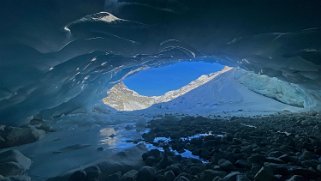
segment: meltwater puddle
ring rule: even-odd
[[[214,134],[212,133],[214,132],[210,131],[207,133],[196,134],[188,137],[180,138],[182,141],[191,141],[192,139],[196,139],[209,136],[214,136],[218,138],[222,138],[225,136],[222,134]]]
[[[110,127],[101,129],[100,132],[101,139],[100,140],[100,145],[103,147],[111,148],[115,150],[119,151],[136,146],[140,144],[144,145],[148,151],[154,149],[164,152],[163,148],[159,146],[154,146],[153,144],[145,142],[142,137],[142,134],[150,131],[150,129],[142,129],[138,131],[134,125],[131,129],[125,129],[125,127],[131,127],[129,126],[123,126],[121,127]],[[190,158],[199,160],[204,163],[208,163],[208,161],[203,159],[198,156],[193,154],[190,150],[184,149],[184,152],[180,153],[178,151],[174,150],[170,147],[170,151],[174,153],[175,155],[179,155],[185,158]],[[165,137],[155,137],[152,143],[156,143],[169,144],[172,138]],[[208,133],[198,134],[188,137],[180,139],[185,140],[191,140],[197,138],[205,137],[211,135],[215,135],[211,132]],[[223,137],[223,135],[216,135],[219,137]]]
[[[170,151],[174,153],[175,155],[179,155],[185,158],[190,158],[199,160],[203,162],[204,163],[209,163],[209,161],[201,158],[199,156],[195,155],[189,150],[188,149],[184,149],[184,152],[180,153],[177,151],[172,149],[172,147],[169,147]],[[213,134],[213,132],[211,130],[210,132],[197,134],[187,137],[179,138],[183,141],[190,141],[193,139],[197,139],[209,136],[214,136],[221,139],[224,138],[224,134]],[[171,139],[172,138],[164,137],[155,137],[153,141],[153,143],[163,144],[166,145],[170,143]],[[152,144],[145,143],[145,144],[149,150],[154,149],[158,149],[158,150],[163,152],[164,151],[162,147],[159,147],[155,146]]]

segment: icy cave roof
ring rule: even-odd
[[[41,112],[43,114],[54,112],[58,116],[65,112],[88,108],[104,96],[107,87],[116,82],[128,73],[144,66],[156,66],[177,61],[189,59],[198,59],[215,60],[229,66],[239,66],[245,69],[293,83],[298,84],[305,89],[309,99],[320,99],[321,75],[321,0],[262,0],[258,1],[244,0],[127,0],[72,0],[68,1],[48,0],[44,1],[36,0],[23,1],[19,0],[1,1],[0,14],[0,74],[1,78],[0,93],[0,116],[3,122],[13,122]]]

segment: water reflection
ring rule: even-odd
[[[149,129],[139,131],[134,129],[125,129],[126,126],[124,126],[116,129],[113,127],[104,128],[99,131],[100,137],[101,135],[100,143],[101,145],[106,146],[107,146],[114,149],[121,150],[133,147],[139,144],[143,144],[146,148],[148,150],[157,149],[162,152],[165,150],[160,146],[156,146],[150,143],[146,143],[145,141],[139,141],[138,143],[134,143],[129,140],[138,139],[142,139],[141,134],[141,133],[150,131],[149,130]],[[169,149],[176,155],[180,155],[185,158],[190,158],[199,160],[203,162],[204,163],[209,162],[205,160],[196,155],[193,155],[191,151],[185,149],[184,152],[180,153],[170,147]],[[153,143],[161,143],[168,144],[171,140],[171,138],[163,137],[158,137],[154,138]],[[214,135],[210,132],[208,133],[194,135],[186,138],[180,138],[182,139],[186,139],[190,140],[195,138],[206,137],[204,136]]]
[[[118,141],[117,132],[114,128],[104,128],[100,130],[100,135],[102,138],[100,141],[101,144],[103,145],[114,146],[116,145]]]

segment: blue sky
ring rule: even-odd
[[[174,90],[180,88],[193,80],[197,79],[200,76],[204,74],[209,74],[220,70],[224,68],[224,66],[220,64],[215,63],[199,62],[181,62],[169,65],[161,67],[144,70],[126,78],[124,82],[127,87],[137,92],[142,95],[150,96],[154,96],[161,95],[171,90]]]

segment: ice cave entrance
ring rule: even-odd
[[[218,63],[199,61],[183,61],[172,64],[145,69],[127,77],[119,83],[114,86],[107,92],[107,97],[102,100],[105,104],[119,111],[132,111],[145,109],[151,107],[152,105],[170,101],[206,83],[213,77],[215,73],[223,70],[225,66]]]

